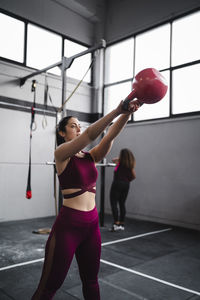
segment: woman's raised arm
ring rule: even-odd
[[[121,114],[123,114],[126,120],[131,112],[135,110],[134,104],[130,101],[129,110],[131,111],[124,111],[122,107],[123,101],[121,101],[117,108],[112,111],[94,123],[89,126],[84,132],[77,137],[73,139],[68,142],[66,142],[57,147],[55,151],[55,159],[59,161],[63,161],[77,153],[83,149],[89,144],[97,138],[106,128],[115,118]]]
[[[99,144],[92,149],[90,151],[91,154],[96,163],[102,160],[109,152],[112,146],[113,141],[118,134],[119,134],[126,124],[127,123],[131,113],[138,110],[139,106],[140,106],[137,101],[138,100],[136,100],[131,103],[131,108],[129,112],[125,114],[122,114],[110,127],[107,133],[102,139]]]

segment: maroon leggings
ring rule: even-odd
[[[82,281],[82,287],[84,299],[89,300],[100,300],[100,295],[97,275],[99,270],[101,249],[101,239],[98,221],[98,215],[96,207],[92,210],[87,212],[78,210],[63,206],[60,211],[53,226],[52,230],[46,244],[45,257],[41,279],[37,289],[32,298],[32,300],[48,300],[52,299],[56,292],[61,286],[67,274],[74,255],[75,254],[79,269],[79,273]]]

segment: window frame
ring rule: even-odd
[[[68,36],[51,29],[32,21],[27,20],[29,19],[24,18],[12,13],[0,8],[0,13],[4,14],[17,20],[24,22],[24,27],[25,25],[24,32],[24,45],[23,62],[19,62],[8,58],[2,57],[0,55],[0,61],[3,61],[11,63],[16,65],[25,67],[30,70],[40,70],[36,68],[33,68],[27,65],[27,43],[28,37],[27,39],[28,31],[28,24],[30,24],[58,35],[60,36],[62,40],[60,61],[64,55],[64,40],[66,39],[73,42],[85,47],[91,47],[91,45],[78,41]],[[86,84],[91,86],[93,83],[93,72],[91,72],[91,81],[89,82],[83,82]],[[60,78],[60,76],[50,72],[47,72],[50,74],[59,78]],[[74,80],[79,80],[75,78],[74,78]],[[92,55],[92,60],[93,58],[93,52]]]
[[[169,53],[170,57],[169,64],[170,64],[168,68],[158,70],[161,72],[168,71],[169,71],[169,115],[168,117],[164,117],[149,119],[140,120],[134,121],[133,116],[132,116],[130,121],[127,122],[130,123],[142,123],[156,121],[168,120],[173,119],[177,119],[183,117],[200,116],[200,110],[195,112],[190,112],[173,114],[172,111],[172,96],[173,92],[172,87],[172,83],[173,71],[179,69],[198,64],[200,64],[200,59],[198,60],[191,61],[183,64],[172,66],[172,30],[173,22],[180,19],[193,14],[194,13],[199,11],[199,8],[197,8],[184,13],[179,15],[175,17],[150,27],[147,29],[142,30],[135,33],[117,41],[110,43],[107,44],[107,48],[108,47],[121,42],[132,37],[134,40],[137,35],[138,35],[146,32],[150,30],[155,29],[166,24],[170,24],[170,46]],[[133,76],[132,78],[128,78],[121,81],[114,82],[105,84],[105,82],[103,86],[103,94],[102,109],[103,115],[104,113],[104,102],[105,88],[125,82],[129,81],[134,79],[135,75],[135,48],[134,51],[134,60],[133,64],[134,64]],[[134,41],[134,49],[136,46],[136,41]],[[105,63],[104,65],[104,70],[105,68]]]

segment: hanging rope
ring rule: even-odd
[[[57,113],[61,113],[63,109],[63,108],[65,105],[70,99],[77,90],[81,84],[91,68],[96,58],[99,53],[99,50],[97,50],[95,54],[94,54],[90,64],[88,68],[82,78],[75,87],[73,91],[71,93],[67,98],[60,108],[57,109],[54,105],[50,94],[49,92],[49,88],[47,80],[47,78],[45,78],[45,86],[47,87],[47,91],[48,97],[53,107]]]
[[[47,122],[46,113],[47,107],[48,95],[48,91],[49,87],[47,81],[47,76],[45,73],[45,80],[44,95],[44,108],[43,112],[44,114],[43,113],[42,126],[44,130],[47,126]]]
[[[79,82],[71,93],[67,98],[60,108],[58,110],[59,113],[62,112],[63,108],[65,105],[70,99],[79,87],[83,81],[87,74],[91,68],[93,64],[95,59],[95,54],[93,58],[94,59],[92,59],[90,64],[87,70],[80,81]]]
[[[31,109],[31,118],[30,131],[30,135],[29,152],[29,162],[28,177],[27,181],[26,196],[27,199],[31,199],[32,198],[31,181],[31,152],[32,136],[32,132],[36,130],[37,126],[35,120],[35,113],[36,95],[36,80],[33,80],[32,82],[32,86],[31,91],[34,92],[34,100]]]
[[[64,106],[70,99],[77,90],[81,84],[91,68],[93,64],[96,57],[96,55],[95,54],[88,68],[82,78],[78,83],[74,89],[71,93],[67,98],[63,104],[59,109],[56,108],[53,103],[52,98],[49,92],[49,87],[47,79],[47,75],[45,75],[45,82],[44,101],[45,108],[44,110],[44,114],[42,122],[43,129],[44,128],[47,126],[47,123],[45,111],[47,107],[47,103],[48,97],[50,101],[52,106],[57,113],[56,116],[56,123],[57,125],[58,113],[62,112]],[[32,131],[30,134],[30,143],[29,162],[29,171],[28,175],[27,192],[27,197],[29,200],[32,196],[31,187],[31,161],[31,147]],[[56,170],[54,165],[54,193],[55,205],[56,215],[58,214],[57,203],[57,193],[56,174]],[[57,143],[55,139],[55,149]],[[35,95],[34,97],[34,104],[35,102]],[[32,121],[31,123],[31,129],[32,127]],[[33,123],[34,121],[34,116],[33,118]]]

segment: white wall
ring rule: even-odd
[[[136,180],[132,182],[127,201],[127,216],[135,218],[176,225],[200,230],[200,188],[199,179],[200,161],[199,157],[200,149],[200,137],[199,133],[200,123],[200,117],[195,117],[183,119],[164,121],[146,122],[142,124],[128,125],[116,140],[108,157],[109,162],[114,157],[118,156],[121,149],[125,147],[130,148],[136,156]],[[106,211],[110,213],[109,192],[113,176],[113,169],[106,168],[105,188],[106,194]]]
[[[1,192],[0,201],[0,221],[23,219],[34,217],[41,217],[55,214],[53,192],[53,167],[45,165],[46,161],[53,161],[54,138],[55,122],[55,117],[47,117],[48,127],[44,130],[42,127],[42,116],[36,115],[37,129],[33,134],[32,143],[32,189],[33,197],[29,200],[25,198],[28,172],[29,144],[29,136],[30,114],[18,111],[6,109],[0,109],[0,136],[1,142],[0,155],[1,159],[0,164],[0,188]]]
[[[53,167],[46,165],[46,161],[53,161],[54,157],[55,133],[55,127],[56,125],[54,116],[47,116],[47,126],[44,130],[42,126],[43,115],[39,115],[36,111],[35,120],[37,124],[37,130],[33,132],[32,145],[32,189],[33,197],[29,200],[25,198],[28,170],[29,146],[29,132],[31,117],[30,109],[26,112],[0,107],[0,139],[1,141],[0,154],[0,221],[17,220],[55,215],[54,193],[53,182]],[[9,99],[22,100],[26,102],[33,102],[33,94],[31,90],[32,79],[37,79],[36,98],[36,104],[44,104],[44,85],[45,79],[43,74],[28,80],[22,88],[19,85],[19,78],[29,74],[31,71],[23,67],[16,66],[6,62],[0,62],[0,96],[4,99]],[[91,88],[87,83],[82,83],[81,87],[75,93],[67,104],[67,109],[85,113],[91,113]],[[58,76],[48,75],[49,91],[55,106],[61,107],[61,80]],[[70,94],[78,82],[69,78],[67,79],[67,94]],[[1,105],[10,104],[0,101]],[[85,122],[82,125],[86,126],[89,124]],[[47,105],[51,106],[49,99]]]

